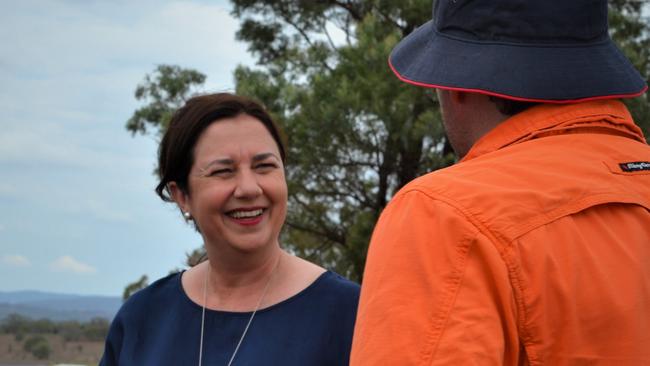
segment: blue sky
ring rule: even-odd
[[[158,64],[175,64],[207,73],[207,91],[233,91],[232,73],[238,64],[253,65],[253,59],[246,51],[246,45],[234,40],[238,22],[229,15],[230,4],[226,1],[67,1],[0,1],[0,172],[0,292],[26,289],[84,294],[120,295],[125,285],[146,273],[151,280],[166,275],[171,269],[181,267],[186,253],[201,244],[201,238],[181,220],[176,208],[159,200],[153,191],[156,182],[152,173],[155,164],[156,142],[153,136],[131,136],[124,127],[126,121],[140,104],[133,97],[135,86]]]

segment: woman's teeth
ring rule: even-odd
[[[227,214],[232,217],[237,219],[246,218],[250,218],[258,216],[262,214],[263,213],[263,209],[256,209],[258,210],[244,211],[234,211]]]

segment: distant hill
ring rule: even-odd
[[[52,293],[36,291],[24,291],[4,292],[0,291],[0,320],[4,318],[11,313],[15,313],[35,319],[46,318],[56,321],[68,320],[87,321],[96,317],[101,317],[110,320],[114,317],[122,302],[120,297],[98,296],[90,296]]]

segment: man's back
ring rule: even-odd
[[[650,365],[650,223],[650,169],[628,163],[650,162],[650,151],[620,102],[608,101],[561,107],[539,107],[505,122],[476,144],[462,163],[418,179],[401,190],[383,214],[373,238],[363,291],[373,295],[363,297],[358,319],[364,319],[355,335],[356,350],[352,365],[396,364],[423,365],[469,364],[596,365]],[[374,323],[394,332],[388,335],[373,333]],[[396,354],[397,348],[410,350]]]

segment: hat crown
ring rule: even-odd
[[[453,37],[476,41],[500,42],[507,43],[571,45],[603,41],[608,38],[607,11],[607,0],[437,0],[434,5],[433,14],[436,30],[440,33]]]

